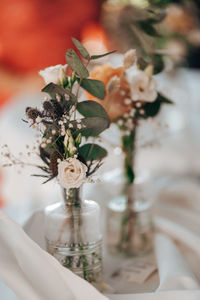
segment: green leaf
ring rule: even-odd
[[[89,73],[87,69],[81,61],[77,54],[76,53],[73,49],[68,49],[66,53],[66,58],[67,62],[72,70],[75,71],[76,74],[82,78],[87,78],[89,75]]]
[[[165,97],[159,93],[158,92],[158,96],[156,100],[152,103],[146,103],[143,107],[144,111],[145,109],[146,117],[152,117],[156,116],[159,112],[161,108],[162,104],[172,104],[173,102]]]
[[[137,24],[141,30],[145,32],[147,34],[154,37],[158,37],[159,35],[157,31],[153,26],[153,25],[150,24],[152,23],[147,20],[143,21],[138,21]]]
[[[173,104],[173,101],[172,101],[160,93],[158,93],[158,98],[157,98],[161,103],[172,104]]]
[[[65,94],[69,95],[69,96],[74,99],[77,97],[67,89],[66,89],[59,85],[53,83],[49,83],[49,84],[45,86],[42,90],[42,92],[45,92],[52,96],[54,99],[56,96],[56,94],[58,94],[62,96],[65,96]]]
[[[107,113],[103,107],[103,106],[96,102],[91,100],[85,100],[87,101],[79,102],[77,105],[77,109],[81,115],[82,114],[85,117],[103,117],[109,119]]]
[[[45,86],[42,90],[42,92],[45,92],[49,94],[54,98],[55,98],[56,94],[63,95],[67,93],[68,94],[67,90],[66,90],[61,86],[53,83],[49,83],[49,84]]]
[[[64,109],[67,110],[69,110],[72,106],[72,105],[76,103],[77,99],[77,97],[67,89],[63,88],[63,87],[53,83],[50,83],[42,89],[42,92],[44,92],[48,93],[51,97],[55,99],[56,98],[56,94],[59,94],[62,98],[61,104],[62,104]],[[65,97],[66,93],[69,97],[70,95],[70,99],[67,101],[66,102]]]
[[[90,58],[90,56],[87,50],[77,39],[73,38],[72,39],[72,40],[74,44],[79,51],[82,56],[86,59],[89,60]]]
[[[158,54],[156,54],[153,56],[152,63],[154,67],[154,74],[158,74],[159,73],[162,71],[163,71],[164,67],[164,63],[162,55]]]
[[[79,155],[83,157],[85,161],[101,160],[102,159],[107,155],[107,151],[103,148],[100,146],[96,144],[89,143],[84,145],[79,148]]]
[[[91,94],[96,97],[100,99],[104,99],[105,95],[105,87],[103,82],[98,80],[90,79],[83,79],[81,83],[81,87],[83,88]]]
[[[114,50],[112,51],[104,54],[98,55],[93,55],[91,56],[91,60],[93,60],[101,58],[116,52],[116,50]]]
[[[83,128],[82,128],[78,130],[78,129],[77,126],[78,125],[76,121],[70,122],[73,124],[73,128],[74,128],[79,131],[77,131],[78,134],[79,132],[83,135],[82,136],[90,137],[88,136],[97,136],[102,132],[109,127],[109,121],[107,118],[101,117],[87,117],[89,118],[85,118],[81,119],[81,123],[78,124],[81,124]]]

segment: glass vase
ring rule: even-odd
[[[114,198],[108,203],[107,210],[107,243],[108,251],[112,254],[121,254],[125,256],[136,256],[143,255],[150,252],[153,246],[153,237],[154,233],[151,208],[153,200],[151,194],[145,196],[146,190],[144,186],[140,184],[132,184],[126,187],[126,193],[118,197]]]
[[[45,212],[45,235],[47,251],[52,255],[65,267],[69,269],[92,284],[100,290],[102,281],[102,235],[100,229],[100,208],[98,204],[91,200],[82,200],[81,198],[79,189],[71,189],[67,190],[63,189],[63,195],[64,201],[46,207]]]

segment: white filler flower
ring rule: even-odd
[[[157,97],[157,93],[156,89],[157,85],[156,80],[150,76],[144,71],[139,70],[135,67],[134,67],[127,70],[126,75],[127,80],[130,86],[130,91],[131,99],[134,101],[138,101],[153,102],[155,101]]]
[[[65,81],[66,77],[66,71],[67,65],[68,64],[64,65],[59,64],[59,65],[49,67],[43,70],[39,71],[39,76],[40,74],[43,78],[46,84],[53,83],[57,84],[61,84]]]
[[[67,189],[74,188],[79,188],[85,180],[86,178],[87,166],[77,159],[75,158],[69,158],[67,159],[59,162],[58,167],[58,177],[57,175],[58,181],[62,187]]]

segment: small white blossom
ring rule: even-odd
[[[150,70],[151,72],[150,67],[147,73],[145,73],[145,71],[140,70],[135,67],[132,67],[126,71],[126,78],[130,86],[130,95],[132,100],[134,101],[138,101],[153,102],[155,101],[157,97],[157,93],[156,89],[157,85],[156,80],[150,76],[149,77]]]
[[[46,146],[45,142],[44,144],[43,142],[41,145],[41,148],[45,148]]]
[[[141,102],[138,102],[134,105],[138,108],[140,108],[142,106]]]
[[[77,126],[78,129],[81,129],[82,127],[81,123],[80,125],[79,123]]]
[[[37,122],[35,123],[40,123],[42,120],[42,118],[38,116],[35,120]]]
[[[132,101],[130,100],[132,99],[126,98],[124,101],[124,102],[126,105],[130,105]]]
[[[133,108],[132,108],[129,113],[129,115],[133,117],[135,114],[136,110]]]
[[[121,96],[123,96],[127,93],[123,90],[121,90],[120,93]]]
[[[81,119],[77,119],[77,123],[81,123]]]
[[[69,101],[70,97],[68,94],[65,94],[64,96],[66,101]]]
[[[140,109],[139,112],[142,116],[143,115],[145,114],[145,111],[142,109]]]
[[[129,116],[129,114],[128,113],[124,113],[123,117],[124,115],[124,118],[128,118]]]
[[[69,125],[69,128],[73,128],[73,124],[71,122]]]
[[[120,118],[117,122],[119,126],[122,126],[123,124],[123,120],[121,119]]]
[[[59,103],[61,100],[61,96],[58,94],[56,94],[56,98]]]
[[[56,134],[56,130],[54,128],[52,131],[52,135],[55,135]]]
[[[32,125],[33,125],[34,121],[32,119],[28,119],[29,124]]]

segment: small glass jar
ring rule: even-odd
[[[147,191],[144,185],[136,183],[128,186],[126,190],[127,193],[113,199],[108,203],[107,210],[107,246],[110,253],[115,254],[122,254],[126,256],[136,256],[145,254],[151,251],[153,246],[153,234],[154,234],[151,210],[152,202],[152,195],[147,193]],[[129,202],[128,197],[130,197],[132,201]]]
[[[80,189],[72,189],[68,190],[63,190],[64,201],[60,203],[56,203],[45,208],[45,235],[47,251],[57,259],[63,266],[68,268],[76,274],[89,282],[99,289],[101,289],[102,277],[102,235],[100,229],[100,208],[98,204],[91,200],[82,200],[80,196]]]

